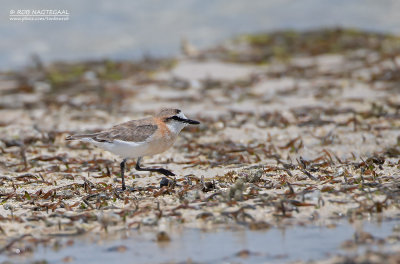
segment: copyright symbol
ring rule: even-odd
[[[15,11],[14,10],[10,10],[10,13],[11,15],[15,13]]]

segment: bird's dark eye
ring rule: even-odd
[[[165,118],[166,123],[168,121],[174,120],[178,120],[181,119],[177,116],[173,116]]]

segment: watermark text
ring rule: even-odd
[[[70,17],[70,13],[69,10],[61,9],[16,9],[18,10],[11,9],[9,13],[9,17],[10,21],[17,21],[21,22],[28,21],[68,21]]]

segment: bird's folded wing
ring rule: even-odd
[[[91,134],[85,134],[68,136],[65,140],[93,140],[99,142],[106,142],[111,143],[115,140],[118,140],[132,142],[143,142],[153,135],[157,129],[157,125],[155,124],[149,119],[135,120],[130,121],[115,126],[107,130]]]
[[[157,125],[153,124],[136,124],[132,121],[125,123],[115,126],[108,130],[94,134],[92,139],[99,142],[113,142],[114,140],[118,140],[132,142],[142,142],[146,141],[149,137],[153,135],[157,128]]]

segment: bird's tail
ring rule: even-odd
[[[83,134],[79,135],[71,135],[66,137],[65,139],[68,140],[79,140],[85,138],[90,138],[94,136],[94,134]]]

